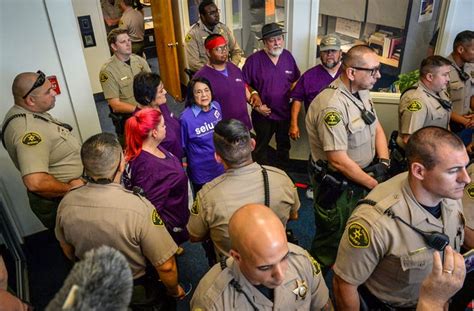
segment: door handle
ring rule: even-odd
[[[174,42],[176,43],[168,43],[167,46],[171,48],[171,47],[176,46],[178,46],[178,42]]]

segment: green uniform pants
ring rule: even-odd
[[[320,191],[319,184],[313,180],[314,190],[314,206],[316,233],[312,243],[310,253],[320,264],[324,272],[328,271],[330,267],[334,264],[337,253],[339,242],[344,232],[346,223],[358,201],[367,195],[367,189],[355,185],[351,185],[344,190],[331,209],[325,209],[318,204],[318,196]]]
[[[34,213],[45,227],[49,229],[54,229],[56,220],[57,209],[60,202],[61,198],[47,199],[29,191],[27,193],[29,199],[30,207]]]

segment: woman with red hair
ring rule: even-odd
[[[125,127],[125,158],[128,163],[123,178],[124,184],[127,189],[135,191],[143,190],[143,194],[156,208],[170,234],[178,245],[188,240],[189,236],[186,227],[189,218],[188,199],[188,180],[180,161],[170,152],[163,148],[160,144],[166,136],[166,128],[163,117],[157,109],[147,108],[137,112],[127,120]]]

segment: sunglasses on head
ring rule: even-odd
[[[25,99],[32,91],[41,86],[45,83],[46,77],[44,73],[41,71],[39,70],[35,73],[39,74],[36,80],[31,88],[22,98]]]

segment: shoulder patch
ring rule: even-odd
[[[22,139],[22,143],[29,146],[33,146],[39,144],[42,140],[40,134],[33,132],[29,132],[24,135]]]
[[[474,199],[474,183],[471,183],[467,185],[465,189],[465,193],[467,194],[470,199]]]
[[[153,209],[152,216],[151,214],[152,223],[157,226],[163,226],[164,224],[164,223],[156,210],[157,209]]]
[[[421,102],[417,100],[412,100],[414,101],[411,101],[409,105],[408,105],[406,109],[409,111],[414,112],[418,111],[422,109],[422,104]]]
[[[306,255],[310,261],[312,265],[313,271],[313,276],[315,276],[321,273],[321,269],[319,264],[310,254],[306,252]]]
[[[188,33],[185,37],[185,42],[187,43],[191,41],[192,39],[191,35]]]
[[[194,201],[191,209],[191,213],[194,215],[198,215],[200,210],[200,206],[199,199],[197,196],[196,199]]]
[[[100,82],[103,83],[107,81],[108,79],[108,75],[106,73],[102,72],[101,74],[100,72]]]
[[[355,248],[368,248],[370,244],[370,237],[366,228],[362,225],[356,222],[354,222],[349,226],[348,231],[348,237],[347,237],[350,245]]]
[[[341,120],[341,116],[338,112],[332,111],[328,112],[327,112],[324,117],[324,122],[325,122],[327,126],[332,127],[337,125]]]

